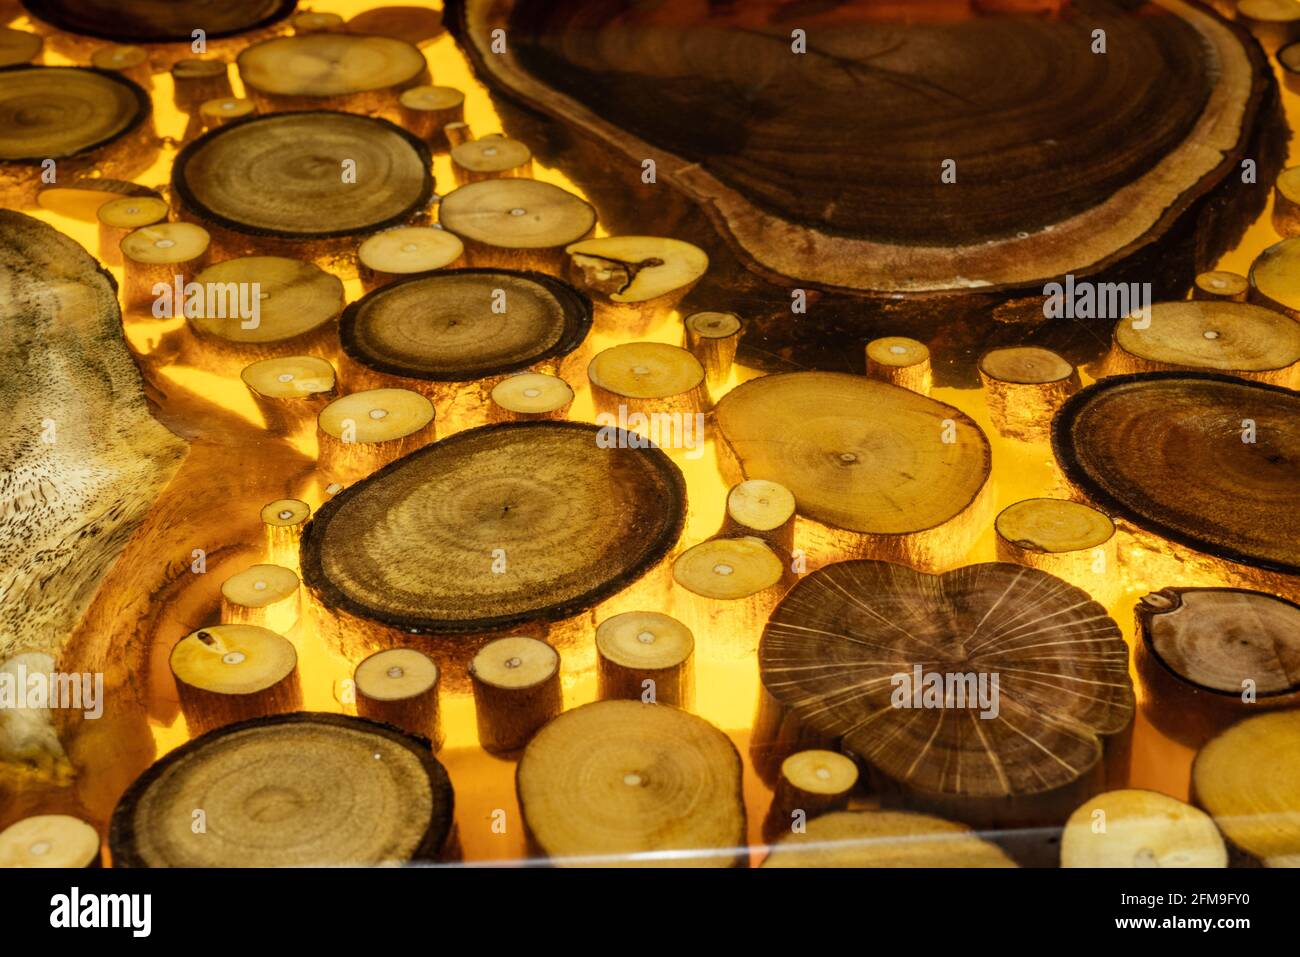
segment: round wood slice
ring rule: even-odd
[[[151,104],[147,94],[133,82],[115,74],[83,68],[21,65],[0,69],[0,162],[38,164],[43,160],[82,156],[101,150],[140,128],[151,117]]]
[[[94,177],[53,184],[40,189],[37,199],[40,207],[62,215],[87,222],[95,222],[100,208],[108,202],[127,197],[142,197],[161,198],[155,190],[126,181]]]
[[[758,649],[764,689],[818,734],[840,738],[844,749],[859,757],[907,800],[971,822],[1050,819],[1066,813],[1097,788],[1107,758],[1121,750],[1133,720],[1135,706],[1126,646],[1114,621],[1083,591],[1039,570],[999,563],[960,567],[937,577],[885,562],[853,561],[829,565],[801,579],[772,613]],[[927,675],[983,675],[986,702],[953,697],[940,706],[922,696]],[[894,679],[896,675],[907,675],[912,690]],[[998,674],[998,693],[992,695],[992,674]],[[913,669],[923,671],[919,687]]]
[[[1287,710],[1244,719],[1214,738],[1199,751],[1192,766],[1191,801],[1212,816],[1232,849],[1250,862],[1272,867],[1300,867],[1300,710]]]
[[[43,38],[38,34],[6,27],[0,27],[0,67],[31,63],[40,56],[43,46]]]
[[[0,868],[84,868],[98,865],[101,858],[101,843],[99,834],[94,827],[78,818],[60,814],[44,814],[21,819],[0,831]]]
[[[493,406],[493,416],[500,421],[534,418],[564,418],[574,398],[573,388],[561,378],[547,374],[523,372],[515,375],[508,376],[495,385],[490,393]]]
[[[382,119],[329,111],[308,111],[255,117],[216,129],[183,148],[173,167],[172,186],[183,208],[203,220],[246,234],[304,241],[374,232],[403,223],[427,204],[433,188],[428,148],[415,137]],[[344,182],[344,160],[355,161],[356,182]]]
[[[413,453],[336,495],[318,511],[304,534],[301,557],[304,581],[326,606],[415,633],[459,633],[501,630],[527,622],[554,621],[575,615],[629,585],[666,557],[682,531],[686,504],[682,474],[662,451],[652,448],[600,448],[597,427],[579,423],[529,422],[500,424],[461,432]],[[493,551],[504,550],[507,572],[493,574]]]
[[[237,57],[237,69],[250,96],[275,104],[285,101],[333,99],[380,91],[392,91],[394,104],[399,90],[426,81],[428,70],[423,54],[413,45],[394,38],[334,32],[316,32],[302,35],[275,37],[245,48]]]
[[[1082,868],[1207,868],[1228,866],[1228,854],[1223,839],[1211,818],[1200,810],[1174,798],[1149,790],[1123,789],[1100,794],[1081,805],[1067,821],[1061,838],[1060,859],[1061,867]]]
[[[824,526],[839,548],[880,547],[887,557],[907,557],[924,561],[950,549],[958,559],[969,544],[965,539],[983,529],[972,506],[979,500],[990,475],[991,451],[987,438],[977,425],[960,410],[907,390],[858,376],[832,373],[803,372],[764,376],[745,383],[729,392],[716,406],[716,425],[746,478],[765,478],[781,483],[794,494],[800,516]],[[943,530],[943,543],[915,534]]]
[[[231,36],[267,27],[287,17],[296,5],[296,0],[223,0],[217,4],[209,0],[39,0],[23,0],[23,5],[34,17],[63,31],[125,43],[191,42],[193,30],[203,29],[208,39]]]
[[[524,370],[538,362],[567,355],[582,343],[591,328],[591,301],[566,283],[540,273],[474,268],[449,270],[397,280],[363,297],[346,308],[340,322],[340,338],[344,349],[353,360],[377,372],[413,379],[462,382]],[[498,290],[504,293],[504,312],[494,311]]]
[[[745,845],[745,812],[741,790],[741,760],[732,742],[709,722],[667,705],[610,699],[567,711],[542,728],[527,745],[517,769],[516,786],[528,834],[541,853],[557,864],[616,866],[733,866]]]
[[[507,250],[543,250],[566,246],[586,236],[596,223],[596,210],[582,198],[551,184],[526,178],[497,178],[463,185],[444,197],[439,209],[439,222],[464,240]]]
[[[775,844],[761,867],[911,868],[918,867],[1008,868],[1018,866],[997,845],[980,837],[967,826],[927,815],[890,811],[843,811],[824,815],[808,821],[805,833],[787,835]]]
[[[344,307],[344,288],[341,279],[310,262],[274,256],[257,256],[229,259],[206,268],[195,277],[195,282],[206,288],[213,286],[225,289],[246,287],[250,292],[239,296],[213,296],[211,303],[205,294],[203,305],[187,318],[192,328],[201,336],[245,346],[279,345],[308,336],[335,319]],[[256,327],[246,328],[253,320],[241,317],[238,308],[231,308],[231,298],[237,303],[249,299],[255,283],[258,291],[258,313]]]
[[[1193,298],[1200,300],[1224,300],[1240,302],[1246,299],[1249,283],[1246,277],[1238,273],[1228,271],[1215,270],[1201,273],[1194,278]]]
[[[115,867],[296,867],[393,865],[436,858],[452,825],[453,795],[450,781],[425,740],[389,726],[343,715],[297,713],[241,722],[211,732],[171,752],[143,774],[123,796],[112,817],[109,842]],[[203,810],[205,830],[195,831],[195,809]]]
[[[1067,477],[1108,513],[1178,543],[1222,559],[1290,574],[1300,573],[1300,394],[1283,388],[1205,373],[1151,373],[1106,378],[1076,394],[1063,406],[1053,423],[1053,449]],[[1255,423],[1255,442],[1243,441],[1244,419]]]
[[[1143,688],[1143,707],[1155,726],[1174,739],[1195,748],[1234,721],[1259,711],[1300,705],[1300,605],[1261,592],[1224,588],[1167,588],[1144,596],[1135,608],[1138,639],[1135,649],[1138,676]]]
[[[1266,248],[1252,263],[1248,275],[1250,287],[1248,299],[1261,305],[1284,312],[1292,318],[1300,321],[1300,282],[1297,278],[1297,273],[1300,269],[1300,238],[1289,238]]]

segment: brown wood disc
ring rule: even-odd
[[[1111,515],[1123,518],[1148,531],[1219,558],[1291,574],[1300,573],[1300,394],[1286,389],[1220,375],[1189,373],[1149,373],[1105,378],[1069,399],[1053,423],[1053,449],[1068,479]]]
[[[441,11],[418,6],[401,5],[379,7],[358,13],[347,22],[347,29],[353,33],[393,37],[421,46],[441,35],[443,31]]]
[[[371,866],[433,860],[442,848],[452,825],[453,793],[447,774],[430,750],[428,741],[389,726],[349,716],[302,712],[245,721],[215,730],[169,753],[145,772],[124,794],[113,814],[108,841],[115,867],[180,867]],[[203,812],[204,829],[196,829],[196,809]]]
[[[211,222],[240,233],[302,240],[370,233],[401,224],[426,205],[433,189],[428,148],[413,136],[382,119],[329,111],[307,111],[254,117],[218,128],[185,147],[174,161],[172,186],[183,208],[206,223]],[[344,161],[355,163],[355,183],[344,182]]]
[[[408,378],[436,381],[467,381],[523,370],[542,360],[566,356],[581,345],[591,328],[591,301],[566,283],[541,273],[469,268],[438,271],[391,282],[348,306],[340,321],[340,337],[344,350],[355,361],[375,371]]]
[[[304,583],[329,607],[416,633],[459,633],[501,630],[527,622],[555,621],[577,614],[630,584],[666,557],[680,535],[686,513],[683,476],[662,451],[654,448],[601,448],[596,425],[563,422],[503,423],[461,432],[411,454],[338,494],[321,508],[304,532],[301,557]],[[505,573],[492,572],[496,549],[505,556]]]
[[[787,835],[775,844],[761,867],[919,868],[1008,868],[1018,866],[997,845],[981,837],[967,826],[927,815],[892,811],[844,811],[824,815],[808,822],[805,833]]]
[[[39,163],[45,159],[79,156],[99,151],[141,127],[151,116],[151,103],[146,93],[132,81],[114,74],[84,68],[22,65],[0,69],[0,162]]]
[[[141,43],[192,42],[194,29],[203,29],[208,39],[231,36],[267,27],[287,17],[296,5],[296,0],[223,0],[219,4],[206,0],[27,0],[22,5],[36,18],[67,32],[125,43]]]
[[[841,739],[843,748],[863,760],[908,801],[975,823],[1050,819],[1067,812],[1097,788],[1108,755],[1119,752],[1133,721],[1135,702],[1128,670],[1128,650],[1114,621],[1083,591],[1039,570],[999,563],[960,567],[936,577],[885,562],[853,561],[829,565],[801,579],[772,612],[758,651],[763,688],[816,733]],[[929,699],[928,681],[943,680],[938,698]],[[958,693],[951,676],[971,676]]]
[[[394,38],[335,32],[316,32],[301,35],[274,37],[247,47],[237,56],[237,68],[250,96],[274,103],[280,100],[317,100],[380,91],[393,91],[394,102],[400,89],[427,81],[428,69],[424,57],[415,46]]]

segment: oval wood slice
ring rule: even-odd
[[[107,147],[140,127],[152,115],[149,97],[137,84],[117,75],[85,68],[22,65],[0,69],[0,162],[38,164],[43,160],[87,155]]]
[[[530,840],[555,863],[587,865],[734,866],[745,842],[745,811],[741,793],[741,760],[733,744],[722,732],[704,720],[667,705],[613,700],[588,704],[560,715],[541,729],[528,744],[517,768],[516,786]]]
[[[686,505],[683,475],[662,451],[654,448],[601,448],[595,425],[554,422],[502,423],[465,431],[408,455],[329,500],[304,532],[301,555],[303,579],[327,607],[416,633],[451,634],[502,630],[528,622],[557,621],[587,609],[630,584],[666,557],[682,531]],[[493,552],[504,549],[507,572],[492,573]]]
[[[789,834],[778,841],[762,864],[763,868],[924,868],[1012,868],[1018,865],[995,844],[982,838],[967,826],[927,815],[893,811],[842,811],[823,815],[808,821],[804,833]]]
[[[800,516],[825,526],[851,549],[864,536],[873,536],[888,557],[924,559],[928,546],[912,547],[916,534],[944,528],[946,547],[958,558],[964,553],[969,525],[990,474],[991,450],[983,431],[960,410],[907,390],[859,376],[834,373],[804,372],[764,376],[747,382],[729,392],[716,406],[716,426],[746,477],[776,480],[793,493]],[[963,527],[948,525],[962,515]]]
[[[208,0],[60,0],[23,0],[23,6],[35,17],[64,31],[125,43],[192,42],[194,29],[203,29],[208,39],[231,36],[269,26],[288,16],[296,6],[296,0],[222,0],[218,4]]]
[[[1070,398],[1053,422],[1053,449],[1066,477],[1111,515],[1126,519],[1141,528],[1217,558],[1290,574],[1300,573],[1300,392],[1213,374],[1149,373],[1105,378]]]
[[[433,188],[428,147],[386,120],[332,111],[307,111],[261,116],[223,126],[188,145],[175,159],[172,186],[183,208],[201,220],[249,235],[309,240],[369,233],[401,224],[426,206]],[[355,162],[355,182],[345,182],[344,160]]]
[[[393,91],[394,102],[398,91],[426,80],[428,69],[424,57],[414,45],[390,37],[357,35],[337,32],[317,32],[269,39],[245,48],[237,58],[238,72],[251,96],[264,99],[270,104],[347,96],[380,91]]]
[[[452,824],[453,796],[450,780],[424,740],[390,726],[348,716],[302,712],[246,721],[220,728],[180,747],[150,767],[123,796],[114,812],[108,839],[115,867],[186,867],[371,866],[434,859],[442,848]],[[205,830],[193,830],[196,808],[204,812]]]
[[[1061,839],[1060,862],[1062,867],[1156,868],[1187,867],[1204,868],[1228,866],[1228,854],[1223,839],[1211,818],[1202,811],[1174,798],[1150,790],[1123,789],[1100,794],[1081,805],[1067,820]]]
[[[843,748],[863,760],[906,799],[972,823],[1061,817],[1096,789],[1104,760],[1123,747],[1135,710],[1126,646],[1114,621],[1085,592],[1039,570],[999,563],[960,567],[937,577],[885,562],[853,561],[830,565],[801,579],[772,613],[758,649],[762,686],[800,721],[822,735],[841,739]],[[985,702],[941,696],[942,707],[923,695],[928,676],[983,675]],[[992,674],[999,675],[997,695],[992,692]],[[896,675],[908,675],[910,686],[895,680]]]
[[[1016,285],[1037,286],[1054,277],[1110,265],[1164,236],[1206,189],[1239,171],[1268,83],[1265,59],[1246,34],[1197,4],[1168,0],[1135,5],[1117,0],[1071,0],[1051,16],[985,14],[982,4],[922,0],[799,8],[797,26],[806,31],[806,53],[791,55],[793,12],[787,4],[707,4],[676,0],[648,7],[633,0],[602,0],[576,5],[497,0],[451,0],[446,18],[488,81],[619,151],[634,171],[645,158],[655,159],[658,177],[696,200],[758,270],[830,286],[884,293],[943,292],[958,295]],[[1093,29],[1106,31],[1106,54],[1093,53]],[[492,48],[496,29],[513,38],[505,52]],[[947,159],[954,162],[955,180],[942,176]]]
[[[394,281],[348,306],[340,321],[340,340],[350,358],[377,372],[409,378],[438,381],[467,381],[523,370],[540,361],[569,354],[584,341],[592,325],[591,301],[567,283],[540,273],[489,269],[455,269]],[[505,294],[505,311],[497,311],[498,290]]]

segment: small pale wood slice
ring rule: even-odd
[[[0,832],[0,868],[76,868],[99,867],[101,860],[101,843],[99,834],[94,827],[78,818],[60,814],[45,814],[20,819]]]
[[[293,644],[278,634],[258,625],[230,623],[202,628],[186,636],[172,648],[169,663],[187,723],[194,732],[201,733],[239,720],[296,710],[301,704],[301,691],[297,672],[298,656]]]
[[[621,408],[624,412],[669,413],[689,414],[708,408],[704,368],[690,352],[679,347],[655,342],[627,342],[605,349],[593,357],[586,370],[597,410],[617,415]]]
[[[852,759],[834,751],[811,749],[794,753],[782,761],[771,806],[765,822],[765,836],[772,840],[789,833],[800,833],[811,818],[846,809],[852,791],[859,779],[859,771]]]
[[[509,421],[539,419],[564,419],[574,398],[573,388],[562,379],[551,375],[539,373],[520,373],[503,378],[491,391],[493,413],[490,417],[494,421]]]
[[[222,582],[222,621],[226,623],[257,625],[282,634],[288,632],[297,622],[299,615],[299,578],[293,569],[279,564],[254,564]]]
[[[6,27],[0,27],[0,67],[10,66],[38,62],[41,56],[44,42],[42,37],[38,34]]]
[[[354,672],[357,711],[361,716],[391,724],[429,739],[437,751],[442,740],[439,700],[440,673],[436,662],[415,648],[394,648],[377,652],[361,662]]]
[[[532,175],[532,153],[525,143],[502,136],[491,136],[478,140],[468,141],[450,148],[453,173],[458,184],[462,185],[483,180],[504,177],[528,177]]]
[[[1018,866],[996,844],[985,840],[965,825],[926,815],[888,811],[844,811],[825,815],[809,822],[805,833],[787,835],[777,842],[762,867],[915,868],[1005,868]]]
[[[447,125],[463,121],[464,111],[464,93],[452,87],[421,85],[406,89],[399,95],[399,115],[403,126],[432,146],[445,150],[449,145],[445,131]]]
[[[559,654],[548,643],[526,636],[509,636],[489,642],[472,659],[469,669],[473,690],[479,743],[490,753],[512,753],[523,747],[540,727],[561,712],[563,704]]]
[[[266,535],[266,554],[269,562],[297,570],[301,531],[311,514],[310,506],[305,502],[295,499],[278,499],[267,504],[259,511]]]
[[[167,203],[158,196],[138,196],[113,199],[102,204],[95,213],[98,223],[98,248],[101,261],[108,265],[123,265],[121,242],[127,235],[137,229],[158,224],[166,220],[169,210]]]
[[[1248,279],[1239,273],[1218,270],[1197,274],[1193,286],[1193,299],[1202,300],[1221,300],[1241,302],[1246,301],[1249,285]]]
[[[705,369],[707,384],[711,390],[716,390],[728,381],[740,339],[743,332],[743,324],[739,316],[730,312],[706,311],[689,314],[683,321],[685,347],[695,355]]]
[[[872,340],[866,346],[866,376],[923,394],[928,395],[932,384],[932,375],[929,349],[924,343],[905,337],[890,336]]]
[[[241,370],[241,378],[262,413],[268,430],[280,433],[294,432],[310,421],[314,425],[318,414],[335,396],[336,376],[333,367],[325,359],[308,355],[286,355],[253,362]]]
[[[357,249],[358,269],[364,288],[368,291],[405,276],[448,267],[460,262],[464,249],[463,244],[457,236],[443,229],[420,226],[409,226],[387,230],[369,237]]]
[[[126,309],[148,312],[156,318],[175,318],[185,314],[184,286],[196,277],[209,260],[211,252],[211,235],[201,226],[187,222],[161,222],[154,225],[139,228],[126,234],[119,244],[124,273],[122,297]],[[181,297],[176,295],[177,287],[182,291]]]
[[[1250,287],[1248,297],[1252,302],[1285,313],[1293,319],[1300,320],[1300,282],[1297,278],[1297,271],[1300,267],[1300,239],[1285,239],[1264,250],[1251,265],[1248,276]]]
[[[331,402],[322,409],[317,419],[317,435],[321,468],[327,474],[342,482],[349,482],[373,472],[385,465],[434,440],[436,428],[434,406],[424,395],[407,389],[383,388],[350,393]]]
[[[415,46],[394,38],[334,32],[317,32],[269,39],[243,49],[235,62],[248,95],[265,111],[304,109],[345,109],[357,112],[370,112],[396,106],[399,93],[405,88],[428,82],[427,62]]]
[[[1053,415],[1062,402],[1081,387],[1077,370],[1065,359],[1050,350],[1034,346],[995,347],[979,358],[978,368],[990,414],[998,431],[1007,436],[1027,441],[1037,441],[1048,436]]]
[[[596,629],[595,639],[598,657],[597,679],[598,695],[601,699],[619,698],[674,706],[689,709],[693,699],[693,657],[695,644],[692,632],[683,623],[672,617],[658,612],[632,611],[606,618]]]
[[[1003,510],[995,520],[996,552],[999,560],[1034,567],[1066,580],[1107,601],[1113,597],[1119,586],[1119,567],[1115,525],[1108,515],[1085,504],[1062,499],[1034,498],[1015,503]]]
[[[44,186],[37,195],[37,203],[42,209],[85,222],[95,222],[99,208],[110,201],[128,197],[147,197],[160,198],[157,191],[131,182],[100,177],[90,177]]]
[[[1101,794],[1089,799],[1069,817],[1061,839],[1060,863],[1063,868],[1219,868],[1228,866],[1228,853],[1215,822],[1202,811],[1174,798],[1150,790],[1122,789]]]
[[[673,309],[707,271],[710,259],[700,247],[677,239],[653,236],[613,236],[588,239],[570,245],[564,249],[569,258],[569,275],[578,286],[591,293],[611,323],[637,323],[643,326]]]
[[[586,200],[552,184],[524,178],[497,178],[460,186],[444,197],[439,208],[439,222],[447,229],[460,236],[474,265],[556,269],[562,263],[565,247],[587,236],[595,226],[597,212]]]

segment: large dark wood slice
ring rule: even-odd
[[[23,0],[23,5],[34,17],[63,31],[124,43],[191,42],[193,30],[202,29],[209,39],[230,36],[267,27],[288,16],[296,6],[295,0],[117,0]]]
[[[1263,57],[1248,35],[1198,4],[1166,0],[1137,5],[1119,0],[1073,0],[1054,15],[989,13],[964,0],[917,0],[904,4],[868,0],[811,7],[783,0],[738,4],[602,0],[574,5],[532,0],[455,0],[446,17],[486,79],[514,98],[545,111],[619,151],[610,162],[639,172],[642,159],[655,159],[658,177],[700,203],[753,269],[829,287],[885,294],[976,293],[1037,286],[1068,272],[1092,273],[1121,263],[1164,235],[1206,191],[1238,173],[1270,81]],[[491,50],[491,35],[502,28],[511,39],[506,53]],[[807,52],[793,53],[791,31],[806,31]],[[1105,30],[1106,53],[1093,53],[1093,30]],[[956,162],[956,182],[940,178],[946,159]]]
[[[602,448],[596,443],[600,430],[592,425],[564,422],[527,422],[494,425],[462,432],[408,455],[334,497],[315,516],[303,534],[301,550],[303,581],[326,607],[413,633],[448,634],[496,631],[531,622],[553,622],[576,615],[632,583],[665,558],[681,534],[686,508],[684,479],[675,464],[658,448]],[[497,549],[504,555],[505,572],[492,571]]]
[[[853,561],[830,565],[803,578],[772,613],[759,647],[760,676],[765,690],[812,732],[834,739],[869,766],[876,786],[901,795],[903,802],[973,823],[1059,820],[1121,769],[1112,765],[1124,753],[1135,710],[1126,646],[1116,624],[1085,592],[1039,570],[1001,563],[966,566],[935,576],[885,562]],[[984,674],[986,702],[944,699],[944,707],[911,695],[893,676],[912,675],[919,665],[923,674]],[[992,674],[999,675],[996,699],[991,694]]]
[[[565,282],[540,273],[490,269],[446,270],[396,281],[366,295],[345,310],[340,322],[340,340],[349,357],[376,371],[406,378],[461,382],[518,371],[540,361],[567,355],[580,345],[591,329],[592,307],[589,299]],[[505,293],[505,311],[494,310],[496,289]]]
[[[252,236],[307,240],[354,236],[402,224],[426,206],[433,188],[428,147],[413,136],[385,120],[335,111],[307,111],[261,116],[223,126],[190,143],[176,158],[171,182],[182,210],[204,223]],[[344,160],[355,162],[355,180],[349,183],[344,175]]]
[[[1150,532],[1220,559],[1290,575],[1300,574],[1300,392],[1209,373],[1150,373],[1106,378],[1071,397],[1053,422],[1053,449],[1067,477],[1110,514],[1121,517]]]
[[[453,822],[453,793],[447,773],[431,752],[429,741],[391,726],[349,716],[303,712],[238,722],[211,732],[175,750],[149,768],[124,794],[113,815],[108,839],[115,867],[259,867],[370,866],[432,860],[440,854]],[[202,831],[196,828],[202,811]]]

